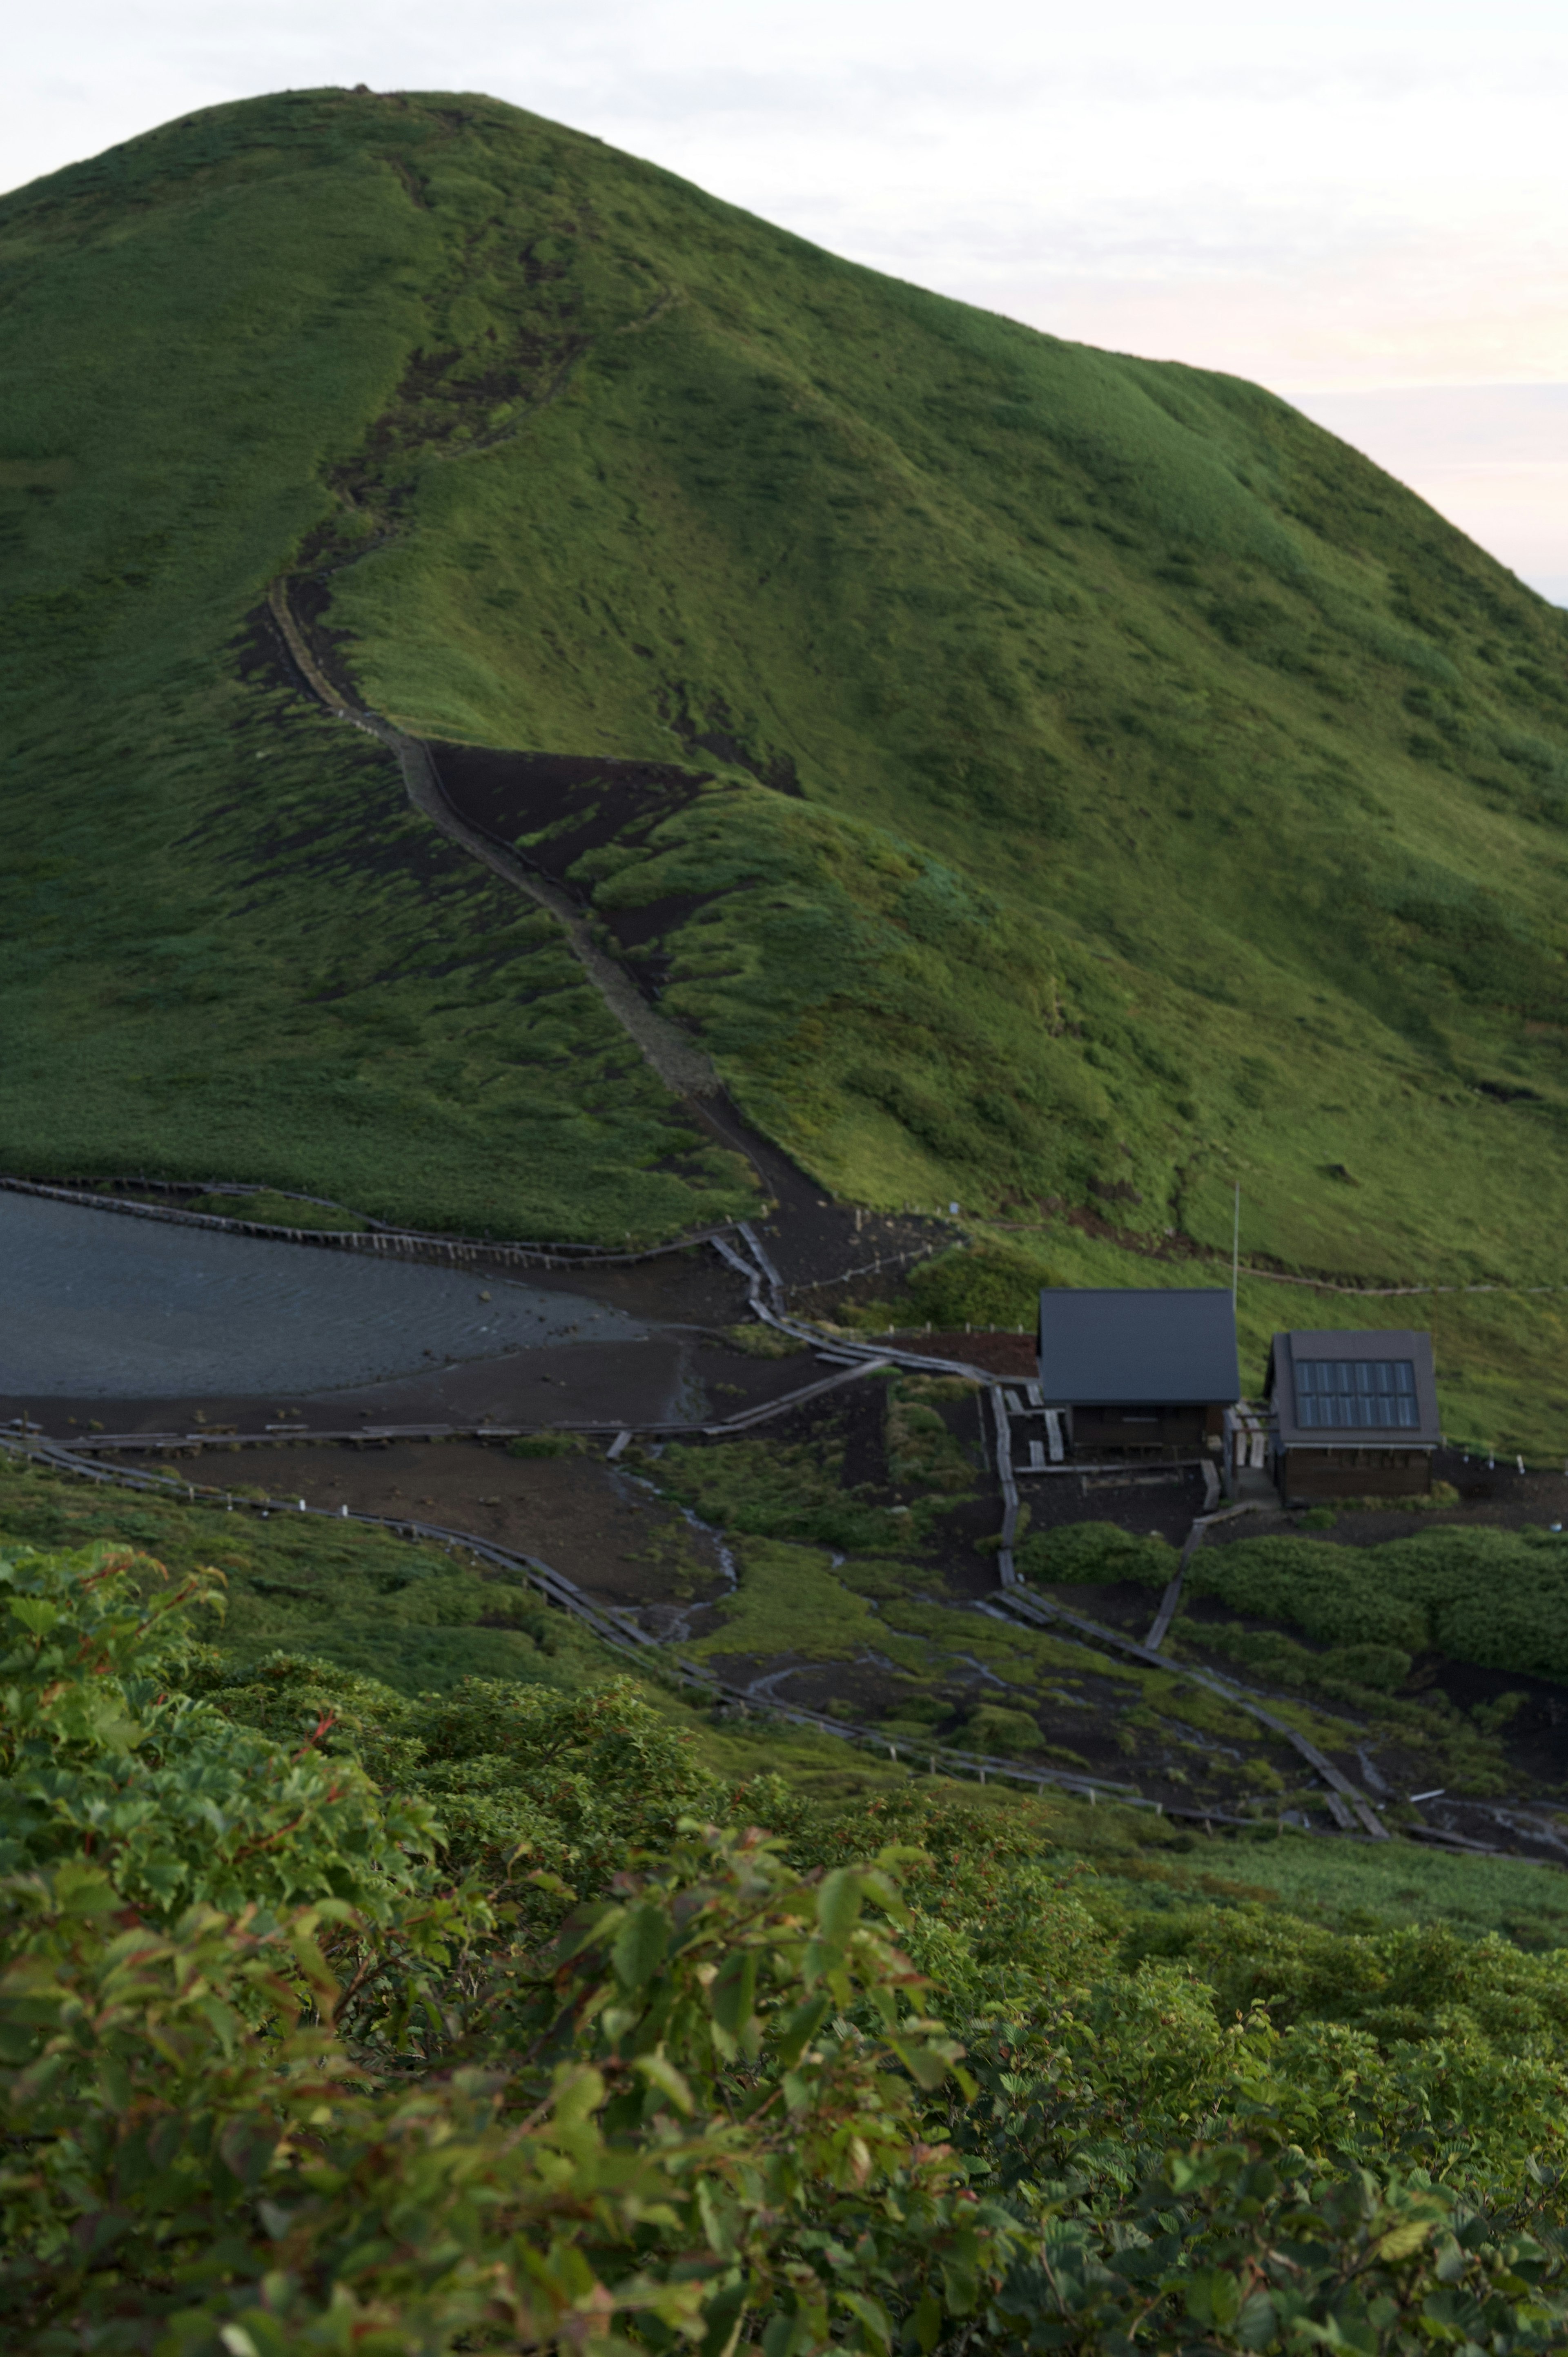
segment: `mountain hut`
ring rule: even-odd
[[[1431,1335],[1405,1329],[1355,1332],[1303,1330],[1274,1334],[1267,1385],[1276,1478],[1286,1503],[1359,1496],[1396,1497],[1428,1494],[1432,1487],[1432,1457],[1442,1442]]]
[[[1240,1396],[1234,1306],[1228,1288],[1175,1289],[1047,1288],[1040,1294],[1039,1379],[1052,1458],[1058,1461],[1186,1460],[1221,1453],[1225,1414]]]

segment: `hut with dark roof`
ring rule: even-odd
[[[1443,1445],[1431,1334],[1408,1329],[1364,1331],[1300,1330],[1274,1334],[1267,1385],[1276,1478],[1286,1503],[1350,1497],[1400,1497],[1430,1493],[1434,1451]]]
[[[1234,1305],[1229,1288],[1136,1289],[1048,1288],[1040,1297],[1039,1348],[1040,1392],[1049,1419],[1053,1458],[1114,1461],[1127,1458],[1171,1461],[1220,1454],[1225,1414],[1240,1395]]]

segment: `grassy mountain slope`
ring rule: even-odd
[[[1079,349],[845,264],[597,143],[481,98],[382,98],[329,91],[216,109],[22,191],[0,205],[9,806],[12,1064],[3,1152],[30,1168],[145,1166],[299,1184],[423,1218],[582,1233],[664,1230],[741,1199],[735,1169],[694,1144],[547,931],[406,818],[390,764],[243,662],[247,616],[280,571],[347,679],[411,731],[468,744],[688,761],[708,782],[650,828],[610,828],[576,875],[602,913],[636,911],[670,1011],[703,1037],[743,1106],[831,1185],[870,1202],[1097,1202],[1123,1231],[1228,1243],[1231,1180],[1243,1180],[1252,1250],[1351,1275],[1557,1277],[1568,1007],[1561,881],[1568,848],[1568,624],[1388,478],[1263,392],[1231,380]]]

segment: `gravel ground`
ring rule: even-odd
[[[587,1297],[507,1279],[154,1222],[20,1195],[0,1193],[0,1391],[12,1394],[118,1400],[192,1392],[312,1391],[386,1381],[438,1366],[581,1340],[629,1344],[645,1339],[646,1327],[622,1311]]]

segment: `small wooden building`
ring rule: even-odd
[[[1410,1329],[1355,1332],[1301,1330],[1273,1336],[1267,1390],[1272,1414],[1274,1473],[1286,1503],[1362,1496],[1395,1498],[1430,1493],[1433,1455],[1442,1443],[1431,1336]]]
[[[1039,1335],[1040,1387],[1049,1423],[1053,1455],[1082,1461],[1116,1461],[1123,1458],[1187,1459],[1221,1452],[1224,1413],[1240,1394],[1234,1308],[1229,1288],[1132,1289],[1049,1288],[1041,1293]]]

